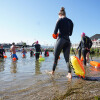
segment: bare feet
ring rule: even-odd
[[[54,71],[50,71],[52,72],[47,72],[50,74],[54,75]]]
[[[68,75],[66,77],[70,79],[72,78],[72,77],[71,73],[68,73]]]

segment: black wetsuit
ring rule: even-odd
[[[79,45],[82,51],[82,53],[84,61],[84,65],[86,65],[86,54],[91,51],[86,49],[88,48],[89,50],[92,46],[92,41],[91,40],[88,36],[84,36],[83,38],[82,36],[82,39]]]
[[[34,53],[31,49],[30,53],[30,57],[32,57]]]
[[[49,56],[49,54],[48,50],[45,50],[44,55],[45,57]]]
[[[39,59],[40,51],[42,53],[40,44],[36,44],[34,45],[36,50],[35,56],[37,61]]]
[[[54,32],[54,34],[58,34],[57,33],[59,29],[59,33],[58,37],[54,50],[54,58],[53,71],[55,71],[55,67],[56,69],[58,59],[61,52],[63,50],[64,57],[66,61],[68,69],[68,72],[71,73],[71,68],[69,64],[69,60],[70,48],[70,41],[69,36],[73,35],[72,34],[73,28],[73,22],[69,19],[66,17],[62,18],[61,18],[57,21],[56,26]]]
[[[79,59],[81,59],[81,51],[82,49],[81,44],[81,40],[77,49],[78,51]]]
[[[47,50],[45,50],[44,55],[46,58],[47,54]]]
[[[5,50],[4,49],[0,49],[0,58],[4,58],[3,53],[5,53]]]

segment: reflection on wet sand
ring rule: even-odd
[[[11,73],[17,73],[17,62],[16,61],[14,62],[12,61],[11,65],[10,69],[11,67]]]
[[[38,61],[40,60],[36,60],[35,63],[35,75],[40,74],[42,74],[40,70],[41,66],[41,62]]]
[[[89,69],[97,72],[100,72],[100,67],[96,68],[94,67],[92,67]]]
[[[4,61],[3,61],[1,62],[0,63],[0,72],[4,71]]]

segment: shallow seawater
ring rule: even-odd
[[[53,61],[54,57],[52,52],[51,52],[49,57],[45,57],[45,61],[39,62],[41,61],[35,61],[35,57],[30,57],[29,51],[28,54],[27,52],[26,58],[22,58],[22,54],[19,52],[17,52],[17,53],[19,60],[15,62],[11,60],[10,54],[11,53],[7,52],[7,58],[3,60],[5,61],[0,61],[0,100],[42,100],[84,100],[95,100],[95,98],[99,98],[100,96],[100,71],[98,70],[93,70],[91,66],[89,65],[87,66],[86,71],[86,79],[81,79],[79,78],[72,72],[73,77],[72,80],[68,80],[66,77],[67,73],[67,69],[66,64],[62,53],[60,56],[60,60],[58,61],[58,65],[56,71],[55,76],[50,75],[45,72],[45,70],[51,71],[52,69]],[[93,61],[94,59],[99,62],[100,62],[100,58],[98,57],[93,57]]]

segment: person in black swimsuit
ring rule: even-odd
[[[54,74],[57,64],[59,56],[62,50],[63,50],[64,57],[67,64],[68,69],[68,73],[67,77],[70,78],[72,78],[71,72],[71,68],[69,62],[70,48],[71,45],[69,36],[73,35],[72,34],[73,28],[73,23],[70,19],[66,17],[66,13],[64,7],[62,7],[59,13],[59,20],[57,21],[53,36],[54,39],[57,39],[56,44],[54,50],[54,62],[52,72],[49,73]],[[59,34],[57,33],[58,31],[59,29]],[[58,39],[57,37],[58,35]]]
[[[92,47],[92,43],[91,39],[87,36],[86,36],[84,32],[81,34],[81,39],[80,43],[78,47],[82,49],[81,50],[83,57],[83,62],[86,67],[86,56],[89,52],[90,54],[90,48]],[[88,59],[89,59],[89,58],[88,57]]]
[[[5,49],[4,51],[3,46],[4,45],[1,45],[0,50],[0,58],[4,58]]]
[[[37,40],[36,42],[34,42],[32,46],[35,46],[36,51],[35,56],[37,61],[39,59],[40,51],[42,55],[41,47],[39,43],[38,42]]]

